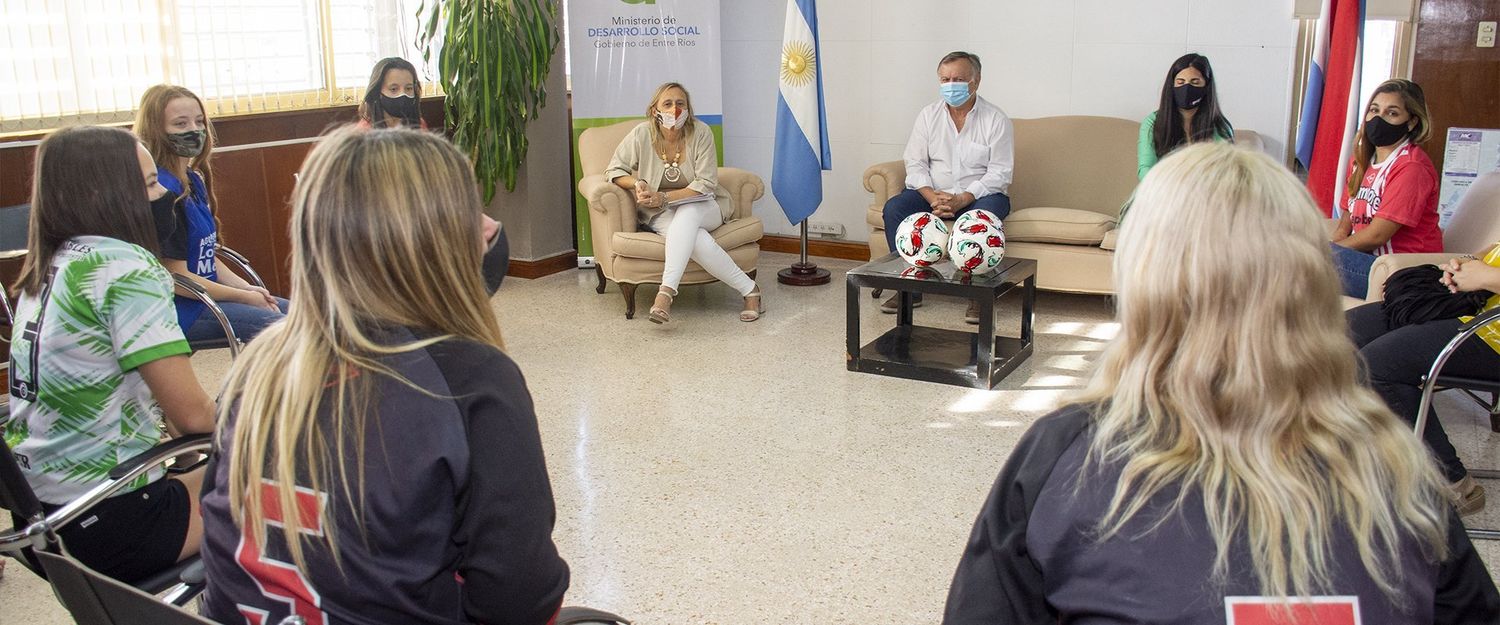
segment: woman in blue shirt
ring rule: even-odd
[[[187,89],[170,85],[158,85],[146,90],[133,127],[157,164],[160,183],[179,200],[171,208],[153,208],[163,265],[171,272],[195,280],[224,311],[240,340],[248,341],[285,314],[288,302],[228,271],[220,271],[215,261],[218,248],[218,222],[212,207],[213,194],[202,173],[208,171],[213,144],[213,132],[200,98]],[[204,307],[198,300],[180,295],[175,299],[179,323],[189,341],[213,339],[223,332],[212,315],[203,315]]]

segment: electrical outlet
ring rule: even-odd
[[[577,259],[577,265],[579,269],[588,269],[596,267],[596,261],[594,257],[590,256],[579,256]]]
[[[1495,47],[1497,34],[1497,22],[1493,21],[1484,21],[1479,23],[1476,43],[1476,47],[1487,48],[1491,48]]]
[[[844,226],[840,224],[825,222],[808,222],[808,231],[809,235],[832,237],[841,237],[844,233]]]

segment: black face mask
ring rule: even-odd
[[[1173,90],[1173,95],[1176,106],[1180,109],[1194,109],[1198,107],[1206,96],[1208,91],[1206,86],[1200,86],[1189,84],[1175,86]]]
[[[150,208],[158,240],[158,246],[169,238],[176,225],[176,218],[175,208],[178,197],[169,191],[158,198],[150,201]]]
[[[1376,147],[1384,147],[1394,145],[1409,134],[1409,130],[1404,124],[1398,125],[1389,123],[1380,116],[1377,116],[1365,122],[1364,129],[1364,136],[1366,140]]]
[[[163,216],[172,215],[177,199],[170,191],[149,203],[153,216]]]
[[[410,125],[419,125],[419,104],[417,98],[409,96],[390,97],[382,94],[379,98],[381,108],[388,114],[398,118]]]

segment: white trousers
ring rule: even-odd
[[[708,232],[724,224],[719,204],[714,199],[667,209],[652,218],[650,227],[665,238],[665,262],[662,285],[677,291],[689,259],[696,262],[710,274],[745,297],[756,289],[756,283],[738,267],[732,258],[712,237]]]

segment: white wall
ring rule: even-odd
[[[826,106],[834,169],[824,174],[824,202],[811,220],[843,224],[846,239],[863,242],[869,237],[864,213],[871,197],[862,187],[861,173],[872,163],[898,159],[918,109],[936,99],[935,63],[947,52],[962,48],[981,56],[985,69],[979,93],[1017,119],[1078,113],[1138,119],[1156,107],[1164,74],[1174,59],[1191,50],[1207,55],[1214,65],[1222,107],[1232,125],[1265,135],[1268,152],[1280,155],[1290,114],[1290,84],[1296,32],[1291,0],[819,0],[818,5]],[[767,196],[754,207],[769,233],[796,234],[769,190],[779,55],[785,11],[784,0],[724,0],[721,7],[726,165],[751,169],[768,181]]]

